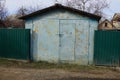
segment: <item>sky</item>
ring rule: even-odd
[[[42,8],[47,7],[54,4],[54,0],[6,0],[6,6],[10,13],[11,14],[16,12],[18,8],[20,8],[22,6],[28,7],[31,6],[36,7],[37,5],[40,6],[44,7]]]
[[[41,6],[42,6],[42,8],[50,6],[54,4],[55,0],[6,0],[6,3],[5,1],[7,9],[9,10],[9,14],[14,14],[17,10],[19,7],[23,6],[27,7],[31,6],[35,7],[36,5]],[[120,11],[119,4],[120,6],[120,0],[108,0],[110,4],[109,8],[105,9],[104,12],[107,16],[109,18],[113,16],[115,12],[116,13],[119,13]]]
[[[108,0],[109,2],[109,8],[105,9],[104,12],[106,15],[107,13],[107,17],[114,17],[112,16],[116,13],[120,13],[120,7],[119,9],[120,1],[120,0]]]

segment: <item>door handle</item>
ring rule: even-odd
[[[58,35],[60,37],[61,37],[65,34],[55,34]]]

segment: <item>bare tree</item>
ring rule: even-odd
[[[41,9],[38,5],[34,7],[31,6],[27,7],[23,7],[23,6],[18,9],[17,14],[17,15],[22,16],[27,15],[25,14],[29,14],[38,10]]]
[[[68,5],[66,6],[73,7],[84,11],[88,8],[87,7],[86,5],[92,0],[67,0],[66,4]]]
[[[6,27],[17,28],[24,28],[25,26],[24,21],[23,20],[19,20],[18,17],[28,14],[28,12],[27,8],[21,7],[20,7],[17,12],[16,14],[8,16],[7,17],[4,22]]]
[[[65,2],[67,6],[72,7],[85,11],[96,14],[97,15],[101,15],[104,13],[102,11],[106,8],[110,7],[109,6],[108,2],[106,1],[108,0],[66,0],[66,2]]]
[[[33,6],[26,7],[22,7],[24,6],[20,7],[17,11],[16,15],[12,15],[8,17],[7,16],[6,22],[5,22],[7,27],[18,28],[24,28],[25,27],[25,23],[24,20],[17,19],[21,16],[23,16],[38,10],[39,9],[41,8],[39,6],[31,7]]]
[[[28,14],[28,9],[22,6],[22,7],[19,8],[17,12],[17,15],[22,16]]]
[[[2,20],[2,21],[6,19],[8,12],[6,8],[5,9],[5,4],[4,2],[3,4],[4,0],[0,0],[0,20]]]
[[[107,0],[98,0],[94,1],[94,3],[90,3],[90,6],[94,8],[91,8],[91,12],[92,10],[94,14],[99,15],[103,15],[105,13],[102,12],[104,9],[109,7],[109,2],[108,4]]]

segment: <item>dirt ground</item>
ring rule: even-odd
[[[86,72],[78,72],[70,71],[59,69],[28,69],[18,68],[14,68],[0,67],[0,80],[120,80],[120,72],[116,71],[99,71],[95,70],[88,72],[90,71]]]

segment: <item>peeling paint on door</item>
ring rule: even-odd
[[[44,60],[49,61],[47,60],[51,61],[55,61],[53,62],[58,61],[58,53],[59,49],[58,51],[59,47],[59,36],[57,35],[59,32],[59,21],[57,20],[41,20],[39,24],[41,25],[39,29],[40,34],[39,35],[39,44],[38,42],[39,46],[39,50],[37,51],[41,52],[37,55],[39,55],[38,58]],[[52,25],[51,23],[52,21]]]
[[[75,23],[72,23],[72,20],[60,20],[60,33],[62,36],[60,38],[60,60],[72,61],[76,60],[74,59],[75,51]]]
[[[89,31],[89,21],[85,20],[80,20],[76,21],[76,29],[75,27],[76,33],[76,44],[75,48],[76,52],[75,50],[76,54],[75,57],[76,55],[76,62],[79,63],[84,64],[88,64],[88,52],[89,54],[88,49],[88,45]]]

